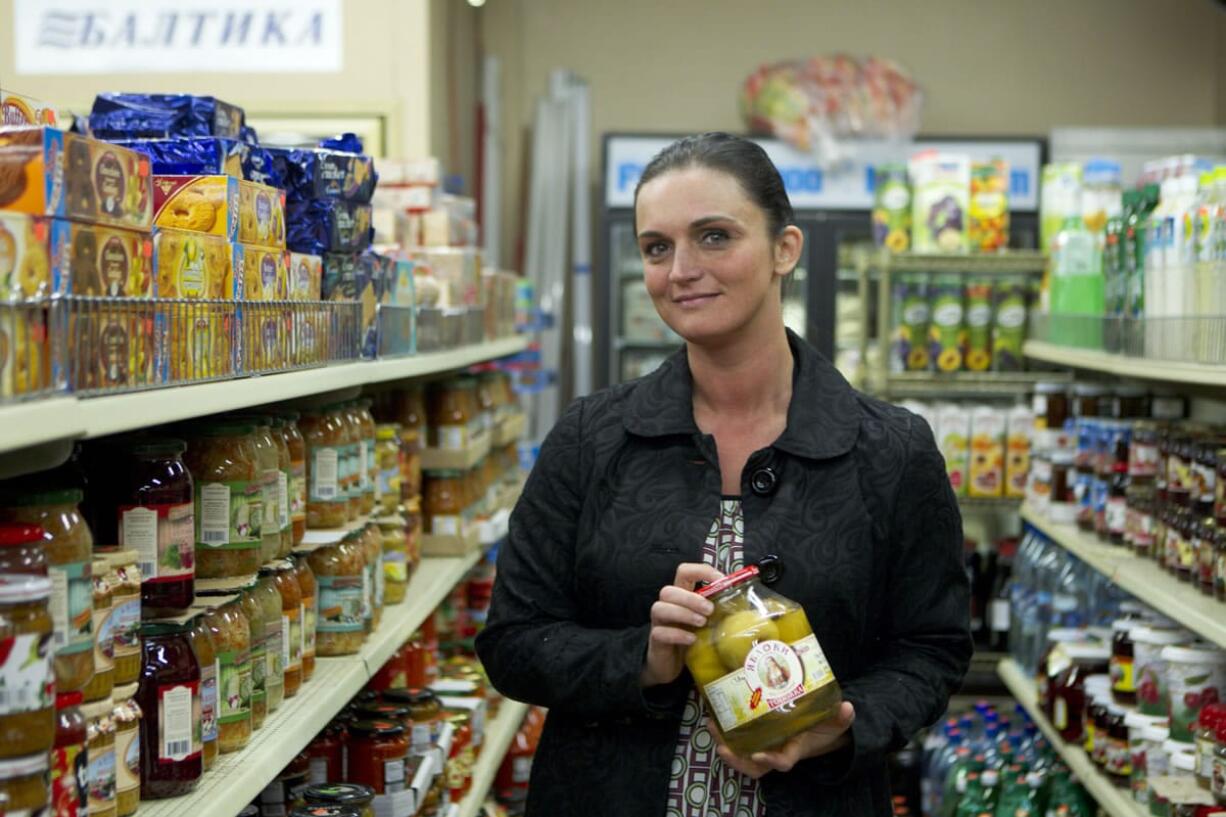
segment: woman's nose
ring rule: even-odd
[[[674,282],[689,282],[702,276],[702,270],[696,254],[693,250],[686,246],[678,244],[674,250],[672,262],[669,272],[669,281]]]

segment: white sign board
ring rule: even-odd
[[[851,146],[851,160],[833,171],[819,167],[814,157],[778,140],[755,138],[778,168],[794,208],[799,210],[814,209],[868,210],[873,206],[875,186],[875,167],[885,163],[906,162],[912,153],[922,149],[936,148],[967,155],[975,162],[998,158],[1005,160],[1010,166],[1010,209],[1016,211],[1036,211],[1038,204],[1038,184],[1041,168],[1040,148],[1038,141],[956,141],[942,142],[921,139],[912,144],[864,139]],[[669,137],[615,136],[607,139],[605,196],[607,207],[632,207],[635,188],[645,166],[659,151],[675,140]]]
[[[339,72],[342,67],[342,0],[211,0],[206,4],[187,4],[174,0],[14,0],[13,44],[17,74],[227,73]]]

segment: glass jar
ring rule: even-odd
[[[1147,788],[1147,751],[1146,730],[1150,727],[1165,727],[1166,719],[1153,716],[1146,716],[1134,711],[1126,711],[1124,722],[1127,729],[1130,761],[1129,787],[1136,802],[1147,802],[1145,795]]]
[[[369,515],[374,512],[376,502],[375,497],[379,468],[376,453],[377,434],[375,421],[370,409],[372,403],[371,399],[362,398],[354,406],[360,429],[362,450],[361,484],[362,488],[361,501],[361,513]]]
[[[1112,624],[1112,651],[1110,661],[1111,690],[1113,701],[1119,705],[1132,706],[1136,704],[1136,686],[1134,656],[1134,646],[1130,635],[1131,629],[1143,623],[1135,618],[1116,619]]]
[[[84,688],[84,699],[87,703],[109,698],[113,689],[114,679],[114,650],[113,631],[111,626],[112,600],[111,585],[107,577],[109,567],[106,558],[92,560],[92,612],[94,667],[94,674]]]
[[[260,601],[264,617],[265,629],[265,687],[267,695],[267,710],[270,714],[279,707],[285,696],[285,658],[288,634],[283,629],[283,603],[274,576],[271,572],[261,569],[255,592],[256,598]]]
[[[289,452],[290,458],[290,469],[288,486],[292,539],[294,546],[301,544],[307,527],[307,480],[306,461],[307,457],[306,444],[298,425],[300,413],[290,410],[279,410],[278,415],[282,421],[279,430]]]
[[[286,420],[273,414],[269,419],[271,434],[278,458],[277,497],[277,525],[280,535],[279,558],[286,558],[291,554],[295,544],[292,521],[289,486],[293,468],[292,457],[287,440],[283,432]]]
[[[219,750],[218,739],[219,695],[218,651],[215,647],[205,616],[201,614],[191,620],[190,638],[200,669],[199,697],[200,701],[200,716],[194,728],[195,740],[201,744],[203,770],[207,771],[212,767]]]
[[[1160,437],[1158,424],[1150,420],[1139,420],[1132,425],[1132,437],[1129,450],[1128,473],[1134,484],[1151,483],[1157,478],[1160,464],[1160,454],[1159,443]]]
[[[1162,657],[1162,651],[1165,647],[1175,645],[1190,639],[1184,630],[1163,628],[1154,626],[1138,625],[1129,632],[1134,645],[1134,663],[1136,674],[1136,692],[1138,709],[1142,714],[1159,716],[1168,714],[1168,691],[1166,686],[1167,664]]]
[[[0,523],[0,574],[18,574],[48,576],[48,565],[47,556],[43,545],[44,531],[40,526],[16,523]]]
[[[52,581],[46,577],[20,574],[0,574],[0,643],[7,646],[0,657],[0,678],[5,694],[0,705],[0,759],[45,752],[52,747],[55,737],[55,679],[52,647],[54,627],[48,603],[52,593]]]
[[[1038,382],[1035,387],[1032,403],[1035,420],[1034,427],[1036,448],[1041,451],[1052,451],[1062,447],[1062,439],[1066,421],[1069,417],[1069,402],[1066,384],[1053,382]]]
[[[463,799],[471,785],[471,772],[475,757],[472,728],[467,715],[459,713],[446,713],[442,715],[444,723],[450,723],[453,728],[451,747],[445,766],[446,784],[453,802],[458,802]]]
[[[1211,785],[1211,790],[1215,803],[1220,806],[1226,806],[1226,722],[1217,725]]]
[[[1220,601],[1226,601],[1226,527],[1219,526],[1214,545],[1215,559],[1214,594],[1215,598]]]
[[[340,782],[344,776],[344,750],[346,739],[346,731],[344,725],[335,720],[320,731],[308,746],[309,768],[308,785],[322,785],[332,782]]]
[[[292,697],[297,694],[303,680],[302,648],[303,644],[302,596],[294,565],[290,560],[279,560],[271,566],[274,580],[282,602],[281,618],[282,620],[285,697]]]
[[[705,696],[724,696],[732,704],[715,710],[727,745],[743,757],[777,744],[830,716],[843,700],[841,692],[809,624],[803,608],[761,584],[757,567],[750,566],[707,586],[700,593],[716,607],[706,626],[699,629],[686,655],[687,666]],[[761,708],[749,706],[749,690],[742,680],[746,673],[762,682]]]
[[[79,511],[82,493],[79,489],[57,492],[16,495],[6,499],[7,505],[0,508],[0,521],[39,525],[43,530],[43,544],[53,589],[50,607],[54,624],[55,682],[57,691],[83,690],[94,673],[92,605],[92,537]]]
[[[125,550],[109,555],[112,584],[112,631],[114,670],[114,686],[124,686],[136,682],[139,676],[140,658],[139,626],[142,614],[143,578],[137,563],[139,556],[135,551]]]
[[[262,470],[251,436],[255,427],[243,422],[214,422],[192,427],[184,461],[194,480],[196,577],[201,578],[222,578],[248,575],[257,571],[262,561],[264,511],[263,507]]]
[[[317,602],[319,611],[316,623],[316,656],[350,655],[359,651],[365,637],[363,618],[363,579],[365,566],[363,549],[356,543],[347,539],[338,543],[318,548],[309,555],[307,561],[316,579],[318,590]]]
[[[1226,720],[1226,705],[1218,703],[1208,703],[1201,708],[1198,718],[1194,741],[1198,760],[1196,771],[1197,784],[1204,790],[1211,791],[1212,785],[1214,750],[1216,746],[1216,735],[1218,727]]]
[[[264,611],[264,606],[257,594],[258,580],[242,588],[240,594],[240,608],[247,621],[250,638],[251,686],[251,712],[252,730],[258,730],[264,724],[268,711],[266,679],[268,666],[267,659],[269,630]]]
[[[189,608],[194,598],[195,544],[194,492],[192,475],[188,471],[183,458],[188,445],[179,439],[148,439],[134,443],[129,450],[126,466],[126,486],[120,495],[120,504],[115,509],[119,547],[137,550],[142,583],[141,600],[146,615],[154,617],[174,615]]]
[[[217,721],[218,749],[222,754],[237,751],[249,744],[252,732],[252,703],[251,631],[247,620],[243,613],[240,595],[216,599],[219,604],[208,606],[204,619],[216,650],[217,667],[218,713]]]
[[[406,661],[407,651],[407,643],[401,645],[373,676],[367,685],[368,689],[381,693],[391,689],[407,687]]]
[[[1131,767],[1131,759],[1128,746],[1128,731],[1125,722],[1126,710],[1114,704],[1107,704],[1108,713],[1106,723],[1106,743],[1103,755],[1104,759],[1103,770],[1115,786],[1125,788],[1130,787]],[[1103,736],[1096,734],[1095,741],[1101,740]]]
[[[282,816],[305,806],[301,793],[308,786],[309,758],[305,751],[297,755],[260,794],[258,799],[260,814],[266,817]]]
[[[1216,558],[1215,548],[1218,537],[1218,527],[1213,517],[1204,517],[1196,527],[1193,548],[1195,555],[1194,582],[1203,594],[1212,597],[1214,593]]]
[[[375,791],[368,786],[350,783],[333,783],[325,785],[311,785],[302,793],[307,806],[317,806],[339,805],[356,808],[363,817],[374,817],[373,802]]]
[[[1160,653],[1160,661],[1163,666],[1160,695],[1170,717],[1171,739],[1183,742],[1194,742],[1196,733],[1196,723],[1201,709],[1206,703],[1218,703],[1220,691],[1226,691],[1226,652],[1215,647],[1164,646]]]
[[[114,817],[117,809],[116,794],[116,729],[113,717],[114,702],[109,697],[100,701],[85,704],[80,708],[87,724],[86,754],[88,759],[87,775],[88,785],[88,810],[91,817]]]
[[[423,387],[419,385],[404,387],[397,395],[398,401],[391,417],[401,425],[401,441],[405,457],[402,472],[402,499],[406,500],[421,493],[421,482],[420,451],[427,445],[428,435],[427,412],[425,406],[425,393]]]
[[[365,454],[365,448],[363,444],[361,422],[354,402],[348,401],[333,408],[343,426],[345,438],[344,454],[345,458],[341,470],[343,489],[347,499],[347,521],[357,520],[362,514],[362,498],[364,493],[366,472],[363,468],[362,458]]]
[[[305,555],[299,554],[293,557],[294,576],[298,584],[301,601],[301,641],[300,648],[302,664],[302,679],[304,683],[312,677],[315,666],[316,648],[316,630],[318,610],[318,602],[317,583]]]
[[[382,538],[377,525],[367,524],[359,533],[358,539],[363,549],[365,564],[365,595],[368,600],[364,610],[364,620],[367,633],[375,631],[381,622],[384,599],[384,574],[382,550]]]
[[[1077,521],[1077,499],[1074,488],[1073,454],[1068,451],[1058,450],[1052,452],[1050,457],[1052,468],[1051,497],[1048,508],[1049,519],[1054,523],[1071,525]]]
[[[477,399],[475,379],[457,378],[430,385],[427,401],[428,405],[428,431],[427,444],[431,447],[447,450],[460,451],[468,449],[474,438],[474,429],[480,422],[480,410]]]
[[[403,457],[401,435],[402,427],[398,424],[381,424],[376,427],[376,495],[381,513],[388,515],[394,514],[401,501],[401,491],[403,471]]]
[[[136,701],[144,714],[140,725],[141,799],[156,799],[183,795],[193,790],[202,774],[202,749],[194,739],[194,730],[200,707],[200,666],[191,644],[191,630],[189,624],[170,621],[148,621],[141,624],[142,668]]]
[[[0,802],[5,805],[6,813],[18,817],[42,817],[48,805],[49,795],[47,782],[48,758],[46,752],[10,759],[0,760]]]
[[[250,436],[255,452],[263,515],[261,525],[261,564],[277,558],[281,550],[281,531],[279,513],[279,496],[280,462],[278,450],[268,418],[260,415],[241,415],[238,419],[253,426]]]
[[[1121,385],[1113,388],[1111,417],[1122,420],[1142,420],[1150,416],[1149,394],[1145,389],[1137,386]]]
[[[436,736],[442,717],[442,707],[438,697],[432,690],[417,688],[407,688],[397,689],[393,688],[383,691],[383,699],[389,703],[400,705],[407,707],[412,724],[410,745],[413,754],[422,754],[428,752]]]
[[[347,496],[343,493],[340,473],[343,447],[347,444],[347,433],[344,424],[337,415],[322,409],[304,414],[299,425],[306,447],[306,479],[307,483],[306,524],[307,529],[328,529],[344,526],[348,519]]]
[[[466,506],[466,493],[462,473],[458,471],[444,471],[426,472],[423,476],[423,520],[424,532],[436,536],[462,536],[462,519]]]
[[[408,568],[407,539],[404,519],[398,516],[380,518],[378,525],[382,542],[382,568],[384,576],[384,603],[389,604],[398,604],[404,601],[406,595],[409,577]]]
[[[361,817],[361,812],[356,808],[338,805],[305,806],[296,809],[290,813],[290,817]]]
[[[1080,742],[1083,737],[1085,701],[1085,680],[1087,676],[1108,672],[1110,653],[1109,648],[1103,645],[1074,643],[1061,646],[1069,665],[1055,676],[1050,685],[1052,723],[1065,741],[1071,743]]]
[[[349,726],[347,751],[348,765],[348,782],[370,787],[377,794],[394,793],[405,789],[405,763],[408,751],[404,725],[383,720],[360,720]]]
[[[420,501],[420,497],[415,497],[406,503],[404,510],[406,541],[405,545],[407,565],[406,579],[411,579],[420,561],[420,545],[423,526]]]
[[[55,815],[86,815],[88,808],[88,757],[86,753],[87,731],[87,722],[80,708],[83,701],[82,693],[78,691],[56,694],[56,720],[54,744],[50,757],[51,777],[51,813]]]
[[[1155,517],[1156,503],[1152,485],[1129,485],[1126,494],[1126,544],[1140,558],[1150,558],[1155,545],[1156,535]]]
[[[137,690],[138,684],[132,684],[116,689],[115,705],[112,715],[115,728],[116,790],[117,817],[128,817],[138,809],[140,797],[140,758],[139,727],[142,714],[138,705],[133,698]]]
[[[1109,415],[1106,404],[1108,391],[1106,387],[1096,383],[1080,382],[1073,384],[1071,406],[1073,418],[1090,417],[1105,417]]]

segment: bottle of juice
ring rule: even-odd
[[[1145,309],[1145,258],[1150,217],[1158,203],[1159,188],[1151,183],[1133,195],[1133,207],[1126,218],[1125,229],[1124,265],[1126,274],[1125,289],[1124,317],[1125,341],[1131,336],[1131,327],[1135,325],[1134,320],[1143,317]]]
[[[1085,228],[1080,216],[1075,215],[1068,217],[1056,238],[1052,267],[1051,293],[1052,339],[1055,343],[1094,349],[1102,348],[1102,317],[1104,313],[1104,283],[1102,263],[1102,253],[1095,235]]]
[[[1144,319],[1145,332],[1143,350],[1138,350],[1151,357],[1162,357],[1163,334],[1159,331],[1160,322],[1156,319],[1165,314],[1167,307],[1164,300],[1166,288],[1166,277],[1177,263],[1174,242],[1178,179],[1170,176],[1161,183],[1159,201],[1149,218],[1145,231],[1146,237],[1143,268],[1143,309],[1136,317]]]

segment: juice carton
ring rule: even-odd
[[[1040,248],[1048,252],[1053,249],[1056,236],[1070,216],[1079,215],[1081,211],[1082,167],[1079,162],[1065,162],[1045,165],[1042,170],[1040,194]]]
[[[953,492],[958,495],[966,495],[968,475],[968,442],[970,435],[971,414],[964,406],[950,403],[938,405],[936,412],[936,431],[938,447],[944,457]]]
[[[967,282],[965,292],[966,345],[965,366],[969,371],[982,372],[989,370],[992,360],[991,350],[992,342],[992,319],[993,303],[992,299],[993,285],[991,279],[972,279]]]
[[[1030,466],[1031,441],[1033,432],[1034,418],[1032,410],[1028,406],[1018,405],[1009,410],[1007,417],[1005,472],[1005,496],[1012,498],[1024,498]]]
[[[877,167],[874,174],[875,198],[872,216],[873,238],[876,246],[887,248],[891,252],[905,252],[910,249],[912,221],[911,191],[905,165],[889,163]]]
[[[929,370],[930,360],[925,341],[929,330],[930,310],[928,291],[928,278],[926,274],[906,273],[899,276],[894,285],[893,299],[895,338],[891,360],[891,370],[896,372]]]
[[[917,253],[963,253],[968,251],[967,215],[970,193],[970,158],[964,155],[925,151],[913,156],[910,163],[910,174],[914,185],[913,204],[913,247]]]
[[[1005,460],[1004,453],[1007,416],[1003,410],[988,406],[976,406],[971,414],[971,435],[968,492],[971,497],[999,497],[1003,494],[1005,475]]]
[[[993,311],[991,363],[993,371],[1020,371],[1023,365],[1022,348],[1026,332],[1027,309],[1030,292],[1027,278],[1019,276],[999,279],[992,290]]]
[[[968,230],[971,249],[977,252],[997,252],[1008,247],[1009,231],[1009,218],[1008,199],[1009,179],[1008,164],[1001,160],[972,163]]]
[[[962,369],[967,338],[962,277],[953,273],[934,276],[930,292],[932,315],[929,330],[929,353],[938,372],[954,372]]]

